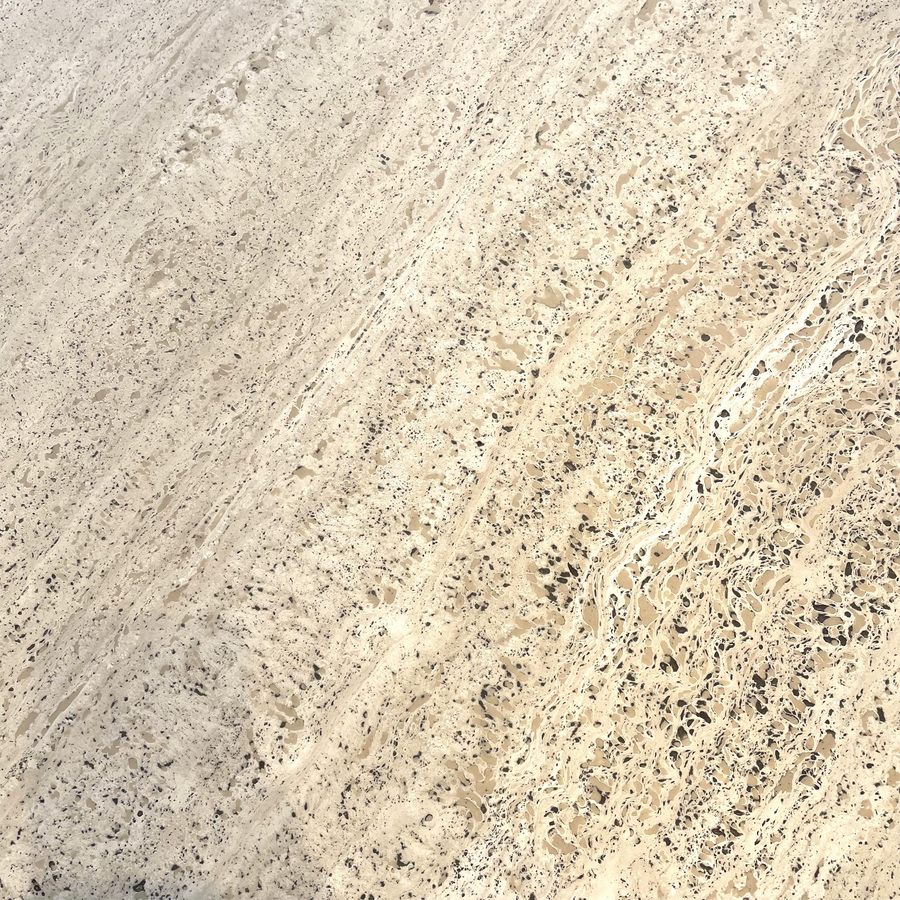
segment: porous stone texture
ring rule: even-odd
[[[0,298],[0,547],[3,703],[0,750],[0,898],[387,900],[406,898],[881,900],[900,896],[900,539],[898,370],[900,366],[900,8],[894,0],[480,0],[224,0],[208,6],[191,0],[38,0],[0,6]]]

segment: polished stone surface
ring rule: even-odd
[[[900,896],[900,497],[900,220],[900,6],[886,0],[384,2],[42,0],[0,7],[0,545],[3,705],[0,765],[0,897],[381,900],[408,898],[879,900]]]

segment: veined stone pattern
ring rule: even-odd
[[[900,366],[900,7],[892,0],[601,0],[220,1],[41,0],[0,6],[0,471],[3,709],[0,748],[0,898],[399,900],[405,898],[883,900],[900,896],[900,539],[898,370]]]

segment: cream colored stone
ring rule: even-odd
[[[319,3],[47,2],[1,9],[0,365],[3,736],[0,745],[0,898],[463,898],[847,900],[900,897],[900,676],[898,486],[900,327],[900,9],[893,2],[500,2]]]

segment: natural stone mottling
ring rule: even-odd
[[[0,898],[167,898],[685,900],[886,900],[900,895],[900,393],[900,7],[892,0],[569,0],[287,0],[38,1],[0,6],[0,572],[3,692],[0,747]]]

